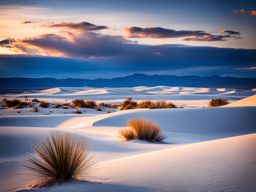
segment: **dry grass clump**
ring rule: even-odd
[[[137,108],[152,108],[154,104],[153,102],[148,100],[149,101],[143,101],[137,104]]]
[[[41,102],[36,98],[35,98],[30,101],[34,102]]]
[[[40,101],[40,102],[39,106],[43,108],[48,108],[49,105],[50,104],[44,101]]]
[[[25,103],[17,99],[12,99],[14,100],[5,100],[5,106],[9,108],[14,107],[21,106],[25,105],[23,104]]]
[[[133,102],[131,98],[130,98],[125,101],[124,101],[122,105],[121,110],[129,109],[142,108],[156,109],[163,108],[177,108],[173,103],[164,101],[165,100],[161,101],[156,101],[154,102],[149,100],[147,101],[143,101],[139,103],[138,103],[134,101]]]
[[[119,105],[117,104],[110,104],[102,102],[102,103],[99,104],[99,106],[109,108],[114,108],[115,109],[119,107]]]
[[[149,142],[162,142],[164,138],[161,134],[161,131],[160,126],[148,120],[140,119],[133,119],[128,122],[129,129],[121,129],[120,131],[120,135],[127,140],[131,140],[135,138],[137,138],[141,140],[145,140]]]
[[[82,114],[82,111],[81,110],[77,110],[73,112],[77,114]]]
[[[125,128],[126,129],[121,129],[119,132],[121,137],[128,141],[131,140],[133,140],[135,138],[135,134],[133,129],[129,129]]]
[[[121,105],[121,109],[120,107],[121,110],[134,109],[137,107],[137,102],[133,101],[132,98],[130,98],[126,99]]]
[[[209,103],[209,107],[215,107],[222,106],[230,103],[226,100],[221,98],[216,98],[218,99],[212,99]]]
[[[29,172],[36,176],[40,179],[40,186],[44,186],[53,184],[58,183],[66,182],[72,179],[79,179],[82,175],[82,173],[86,173],[91,165],[91,157],[90,159],[87,146],[83,143],[79,139],[74,137],[72,134],[58,131],[60,132],[54,132],[47,138],[43,142],[38,144],[34,144],[34,148],[36,152],[36,156],[29,156],[25,165]]]
[[[95,108],[96,106],[96,102],[94,101],[89,100],[87,101],[76,99],[72,101],[72,107],[88,108]]]

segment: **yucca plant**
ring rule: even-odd
[[[164,138],[161,134],[161,131],[160,126],[148,120],[140,119],[133,119],[128,122],[128,126],[129,126],[134,130],[136,135],[138,139],[143,140],[145,140],[151,142],[162,142]]]
[[[49,137],[44,140],[39,144],[34,144],[34,148],[36,152],[36,156],[32,156],[28,157],[25,167],[36,176],[39,178],[42,185],[48,185],[65,182],[74,179],[79,179],[88,169],[92,165],[90,155],[89,157],[88,149],[87,145],[83,143],[79,139],[75,137],[70,133],[58,131],[59,132],[53,132]]]

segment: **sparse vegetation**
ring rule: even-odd
[[[137,104],[137,108],[147,108],[151,109],[166,108],[177,108],[173,103],[164,101],[165,100],[153,102],[148,100],[149,101],[143,101]]]
[[[5,103],[6,107],[11,108],[11,107],[15,107],[19,105],[23,106],[23,102],[17,99],[12,99],[14,100],[6,100]]]
[[[66,182],[72,179],[79,179],[82,173],[86,173],[90,167],[92,165],[87,146],[83,143],[79,139],[74,137],[72,134],[59,131],[60,132],[54,132],[40,144],[34,144],[34,148],[36,152],[36,156],[29,156],[26,163],[25,162],[25,166],[32,174],[37,175],[40,180],[40,186],[44,186],[53,184],[58,183]]]
[[[64,105],[60,104],[55,104],[54,103],[53,108],[60,108]]]
[[[82,114],[82,111],[81,110],[77,110],[73,112],[77,114]]]
[[[145,140],[149,142],[162,142],[164,138],[161,134],[161,131],[160,126],[148,120],[140,119],[133,119],[128,122],[129,129],[124,129],[120,130],[120,135],[127,140],[131,140],[132,139],[137,138],[141,140]]]
[[[103,110],[99,107],[96,107],[95,110],[97,111],[101,111]]]
[[[128,141],[131,140],[132,140],[136,137],[135,136],[134,130],[129,128],[130,129],[126,128],[123,128],[125,129],[121,129],[119,132],[121,137]]]
[[[34,102],[41,102],[36,98],[35,98],[30,101]]]
[[[50,104],[44,101],[40,101],[40,105],[39,106],[43,108],[48,108],[49,105]]]
[[[126,99],[121,105],[121,109],[120,107],[121,110],[134,109],[137,107],[137,102],[133,101],[132,98],[130,98]]]
[[[100,103],[99,106],[109,108],[114,108],[115,109],[119,107],[119,105],[117,104],[112,104],[104,103]]]
[[[226,100],[221,98],[216,98],[218,99],[212,99],[209,103],[209,107],[215,107],[222,106],[230,103]]]
[[[96,102],[94,101],[88,100],[88,101],[76,99],[77,100],[73,100],[72,103],[72,107],[88,108],[95,108],[96,106]]]

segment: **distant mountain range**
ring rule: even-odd
[[[37,89],[57,87],[80,87],[84,86],[97,87],[122,87],[145,86],[156,86],[160,85],[171,86],[176,86],[199,87],[211,87],[215,88],[220,87],[240,88],[247,89],[256,88],[256,78],[243,78],[229,77],[211,76],[207,77],[191,76],[187,76],[163,75],[151,75],[139,74],[135,74],[123,77],[108,79],[96,79],[92,80],[88,79],[81,79],[69,78],[65,79],[45,78],[0,78],[0,89]]]

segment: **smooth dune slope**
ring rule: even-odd
[[[224,106],[222,107],[232,107],[247,106],[256,107],[256,95],[252,95],[254,96],[247,97],[243,99],[239,100]]]

